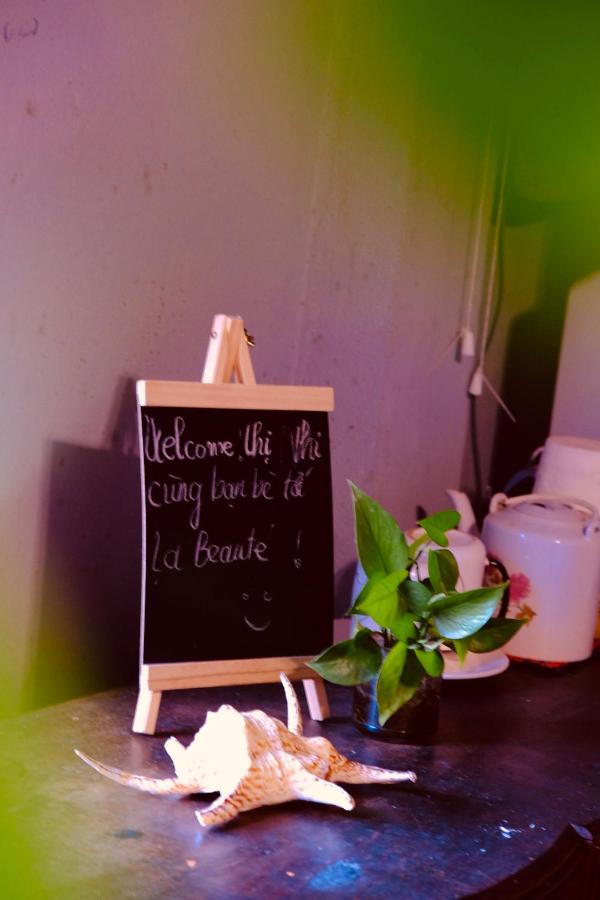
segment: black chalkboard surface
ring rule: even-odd
[[[327,411],[308,409],[237,408],[236,404],[261,403],[261,388],[253,387],[251,397],[243,386],[227,385],[224,400],[228,407],[203,406],[139,405],[144,524],[142,664],[315,655],[332,641],[333,613],[333,561],[331,479]],[[191,402],[203,403],[201,390]]]

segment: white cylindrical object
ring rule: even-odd
[[[475,338],[473,332],[470,328],[466,327],[461,331],[460,352],[461,358],[471,357],[475,357]]]
[[[478,367],[473,374],[469,385],[468,392],[471,396],[481,396],[483,389],[483,373],[482,368]]]
[[[550,492],[561,495],[579,497],[600,508],[600,441],[582,437],[550,435],[546,440],[536,474],[534,491],[544,493]]]

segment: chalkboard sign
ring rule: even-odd
[[[332,641],[333,613],[333,563],[331,481],[327,409],[332,408],[332,389],[224,384],[212,385],[141,381],[138,386],[144,524],[142,664],[305,656],[317,654]]]

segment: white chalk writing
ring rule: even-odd
[[[292,453],[293,459],[296,464],[307,459],[314,461],[322,457],[319,441],[321,435],[320,431],[313,435],[309,423],[303,419],[300,425],[294,431],[291,436]]]
[[[260,456],[268,458],[271,453],[271,447],[270,440],[272,433],[270,430],[263,434],[263,424],[260,420],[255,422],[246,426],[244,434],[244,451],[247,457],[253,457]]]
[[[233,605],[229,613],[250,638],[250,632],[274,632],[282,620],[281,606],[288,593],[277,589],[287,575],[296,580],[305,576],[315,542],[309,513],[319,515],[318,508],[307,509],[304,503],[322,483],[320,462],[327,453],[326,439],[309,413],[286,416],[281,425],[266,412],[247,411],[239,424],[218,416],[204,419],[186,415],[185,410],[147,409],[142,412],[142,447],[145,469],[145,497],[147,521],[146,583],[168,602],[170,597],[193,597],[197,580],[199,599],[212,593]],[[240,607],[231,600],[231,590],[239,590]],[[179,575],[186,570],[198,573],[190,579]]]
[[[151,567],[153,572],[157,573],[165,571],[163,570],[182,572],[184,567],[181,564],[181,546],[177,545],[175,548],[161,549],[161,539],[160,534],[157,530],[154,536]]]
[[[212,467],[211,480],[211,491],[210,496],[212,501],[223,499],[230,501],[240,498],[246,498],[248,495],[245,479],[239,479],[235,481],[227,481],[218,477],[216,464]]]
[[[266,542],[256,540],[254,527],[243,541],[237,543],[223,544],[211,543],[207,531],[203,529],[199,532],[194,553],[194,565],[198,568],[203,568],[207,563],[216,564],[222,563],[227,564],[237,562],[244,562],[254,559],[260,562],[268,562],[269,560],[266,554],[268,549]]]
[[[187,460],[191,461],[220,456],[232,457],[235,453],[231,440],[208,440],[201,442],[183,438],[186,425],[182,416],[174,416],[173,432],[164,436],[162,431],[151,416],[144,415],[145,430],[144,439],[144,454],[146,459],[151,462],[161,463],[177,460],[183,461]]]
[[[182,503],[193,503],[192,511],[188,522],[195,531],[199,527],[202,498],[202,482],[187,482],[175,475],[169,473],[167,477],[172,480],[166,482],[152,481],[149,485],[147,491],[147,498],[150,505],[156,508],[161,508],[166,505]]]

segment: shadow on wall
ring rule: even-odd
[[[134,380],[127,378],[120,385],[107,439],[108,449],[89,448],[56,442],[49,449],[49,478],[46,538],[40,572],[38,634],[34,645],[29,676],[27,705],[39,707],[89,693],[137,681],[139,647],[141,538],[139,467],[137,451]]]
[[[339,568],[335,573],[335,592],[334,615],[337,617],[344,617],[352,604],[353,598],[353,588],[356,569],[356,563],[353,561]]]
[[[500,393],[517,419],[516,425],[500,412],[494,444],[491,479],[494,491],[503,490],[507,482],[517,471],[526,468],[532,452],[543,444],[549,433],[562,339],[569,294],[574,284],[600,268],[600,248],[596,239],[600,226],[600,204],[580,203],[560,204],[547,215],[548,234],[538,299],[533,308],[513,320],[508,337],[503,378]],[[522,484],[512,492],[521,493]]]

